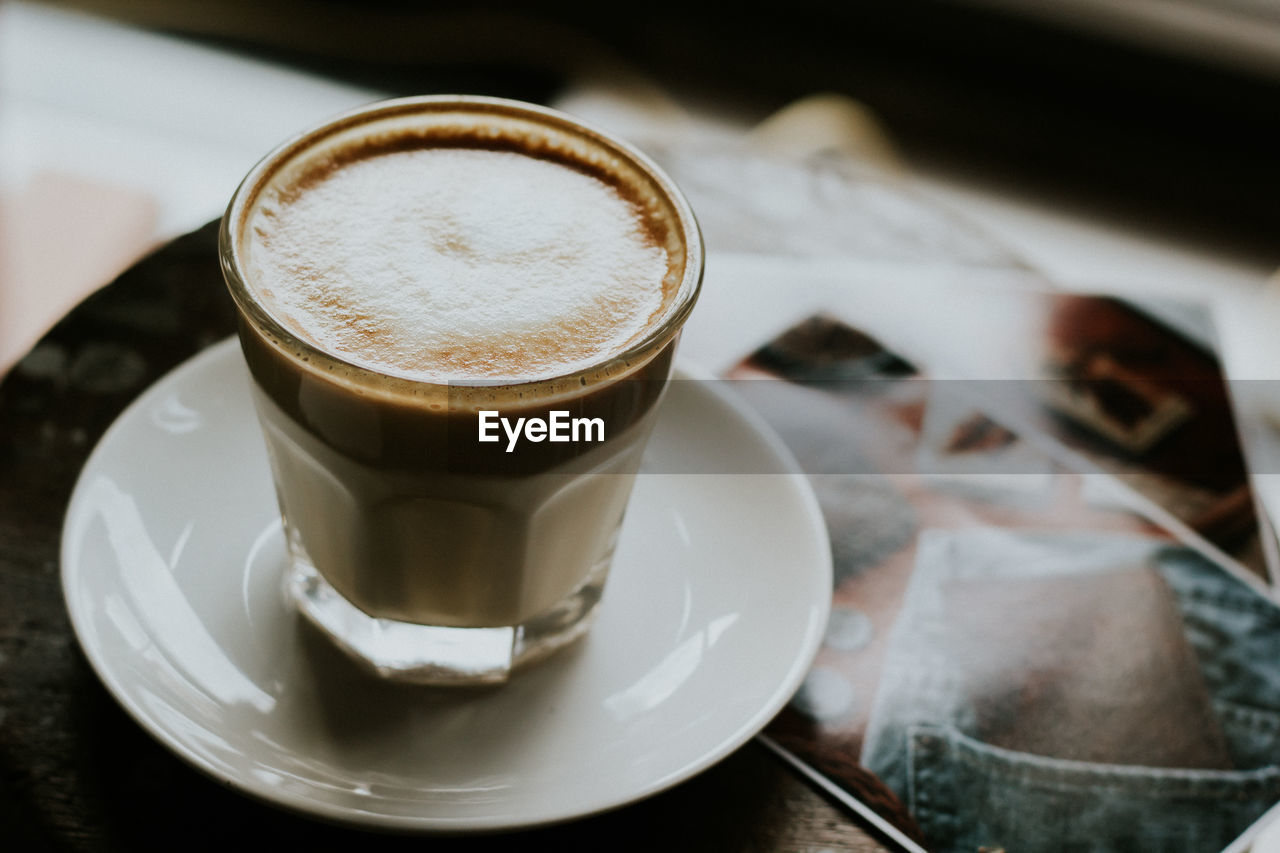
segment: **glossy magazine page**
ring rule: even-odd
[[[834,608],[823,647],[800,693],[767,731],[772,740],[866,803],[930,850],[1223,849],[1280,798],[1280,610],[1247,579],[1261,572],[1259,530],[1222,380],[1214,358],[1126,304],[1102,297],[1035,294],[1034,302],[1055,316],[1034,327],[1060,330],[1044,344],[1052,359],[1078,350],[1061,317],[1087,317],[1091,364],[1107,362],[1106,381],[937,380],[834,312],[810,316],[767,343],[730,372],[736,389],[777,429],[809,475],[829,526],[835,566]],[[1180,409],[1139,447],[1113,427],[1174,404]],[[1033,443],[992,412],[992,384],[1014,410],[1042,418]],[[1128,366],[1145,355],[1174,363],[1173,351],[1189,361],[1169,378]],[[1075,468],[1041,449],[1056,441],[1086,464]],[[1124,333],[1114,342],[1099,338],[1109,322]]]
[[[908,183],[860,161],[820,151],[800,160],[769,159],[749,149],[649,146],[690,195],[708,241],[708,269],[702,302],[685,335],[684,355],[715,369],[777,430],[811,479],[829,528],[835,567],[832,616],[822,649],[804,686],[764,737],[847,805],[889,822],[886,842],[935,850],[1222,850],[1280,800],[1280,612],[1270,598],[1272,535],[1256,502],[1206,306],[1064,293],[986,235],[921,198]]]

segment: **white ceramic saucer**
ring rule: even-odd
[[[683,382],[667,399],[646,460],[653,470],[682,470],[681,459],[713,459],[705,469],[753,474],[640,475],[597,623],[585,640],[498,688],[465,690],[398,686],[378,682],[358,671],[287,609],[281,587],[284,551],[266,459],[248,394],[248,378],[235,341],[226,341],[177,368],[136,401],[109,430],[81,473],[66,519],[62,547],[63,586],[72,622],[85,653],[110,692],[145,729],[194,766],[245,792],[294,810],[346,822],[405,830],[471,831],[529,826],[585,815],[636,800],[687,779],[744,743],[780,709],[798,686],[819,644],[830,601],[830,556],[817,503],[785,450],[755,418],[707,382]]]

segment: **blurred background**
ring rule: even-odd
[[[487,93],[548,102],[584,80],[644,79],[690,113],[727,126],[748,127],[796,98],[827,91],[852,96],[874,112],[915,172],[1059,213],[1229,257],[1256,272],[1276,263],[1280,209],[1280,4],[1269,0],[977,0],[831,3],[808,0],[761,6],[652,1],[632,6],[563,0],[534,4],[319,0],[165,2],[161,0],[91,0],[73,3],[0,5],[0,150],[7,209],[38,172],[31,161],[66,154],[68,132],[89,140],[71,117],[115,125],[165,125],[194,137],[242,140],[256,152],[322,113],[371,96],[445,91]],[[337,86],[282,86],[283,74],[252,76],[246,63],[210,61],[217,57],[246,58]],[[178,37],[161,41],[131,37],[138,31]],[[161,232],[175,230],[160,199]],[[143,171],[165,172],[165,157]]]
[[[728,8],[723,4],[657,1],[635,5],[565,2],[535,4],[360,2],[234,4],[106,3],[97,8],[146,24],[267,50],[334,76],[410,93],[426,85],[492,91],[538,100],[551,96],[569,77],[614,54],[673,92],[707,106],[760,117],[796,98],[826,89],[852,95],[880,115],[913,162],[1061,195],[1065,204],[1095,205],[1138,222],[1150,217],[1248,249],[1273,253],[1280,219],[1280,159],[1275,156],[1280,120],[1280,5],[1268,0],[970,0],[966,2],[799,2]],[[290,20],[304,15],[312,20],[303,28]]]
[[[1065,205],[1172,229],[1271,259],[1280,218],[1280,159],[1274,155],[1280,120],[1280,4],[1269,0],[977,0],[833,3],[810,0],[755,6],[651,0],[633,5],[565,0],[537,3],[298,0],[171,2],[160,0],[93,0],[55,5],[196,39],[204,44],[281,62],[328,78],[393,94],[469,90],[545,102],[578,76],[626,67],[648,76],[670,94],[698,107],[749,121],[815,91],[836,91],[859,99],[879,115],[914,165],[954,171],[1017,190],[1052,193]],[[77,58],[70,52],[51,58],[71,66]]]
[[[11,363],[51,321],[147,247],[216,217],[239,176],[275,142],[333,112],[380,96],[435,92],[485,93],[569,106],[635,136],[661,125],[688,135],[733,138],[797,99],[824,92],[848,96],[866,108],[878,154],[904,164],[917,187],[987,229],[1032,264],[1058,280],[1094,285],[1133,279],[1198,293],[1256,290],[1280,259],[1280,157],[1280,4],[1271,0],[976,0],[830,3],[807,0],[764,6],[654,1],[631,6],[563,0],[539,3],[294,0],[180,2],[111,0],[47,4],[0,2],[0,283],[0,366]]]

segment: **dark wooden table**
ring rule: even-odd
[[[133,398],[176,364],[233,332],[232,310],[216,264],[216,231],[213,224],[163,247],[72,311],[0,384],[0,850],[236,850],[245,845],[278,844],[283,849],[344,845],[348,849],[402,848],[456,850],[524,849],[537,844],[553,850],[750,850],[755,851],[884,850],[881,845],[845,813],[754,740],[702,775],[648,800],[592,818],[530,832],[470,837],[391,837],[340,828],[278,811],[227,789],[183,763],[130,720],[100,684],[79,649],[67,617],[60,586],[59,545],[64,513],[79,470],[104,430]]]

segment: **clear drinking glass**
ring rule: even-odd
[[[671,369],[678,334],[699,294],[704,253],[694,216],[677,188],[650,160],[628,145],[563,114],[533,105],[481,97],[421,97],[382,102],[349,112],[278,147],[252,170],[234,195],[221,225],[220,252],[224,276],[238,311],[240,338],[273,471],[290,558],[285,587],[302,614],[351,656],[381,676],[436,685],[502,682],[512,670],[567,644],[587,631],[600,599],[643,448]],[[304,338],[275,316],[255,290],[244,238],[260,199],[342,147],[406,132],[484,139],[497,145],[527,146],[612,177],[666,227],[670,295],[641,338],[625,351],[564,375],[528,382],[423,382],[362,366]],[[497,410],[503,418],[543,417],[560,410],[605,423],[604,441],[596,443],[525,443],[509,454],[503,444],[478,442],[477,420],[480,410]]]

